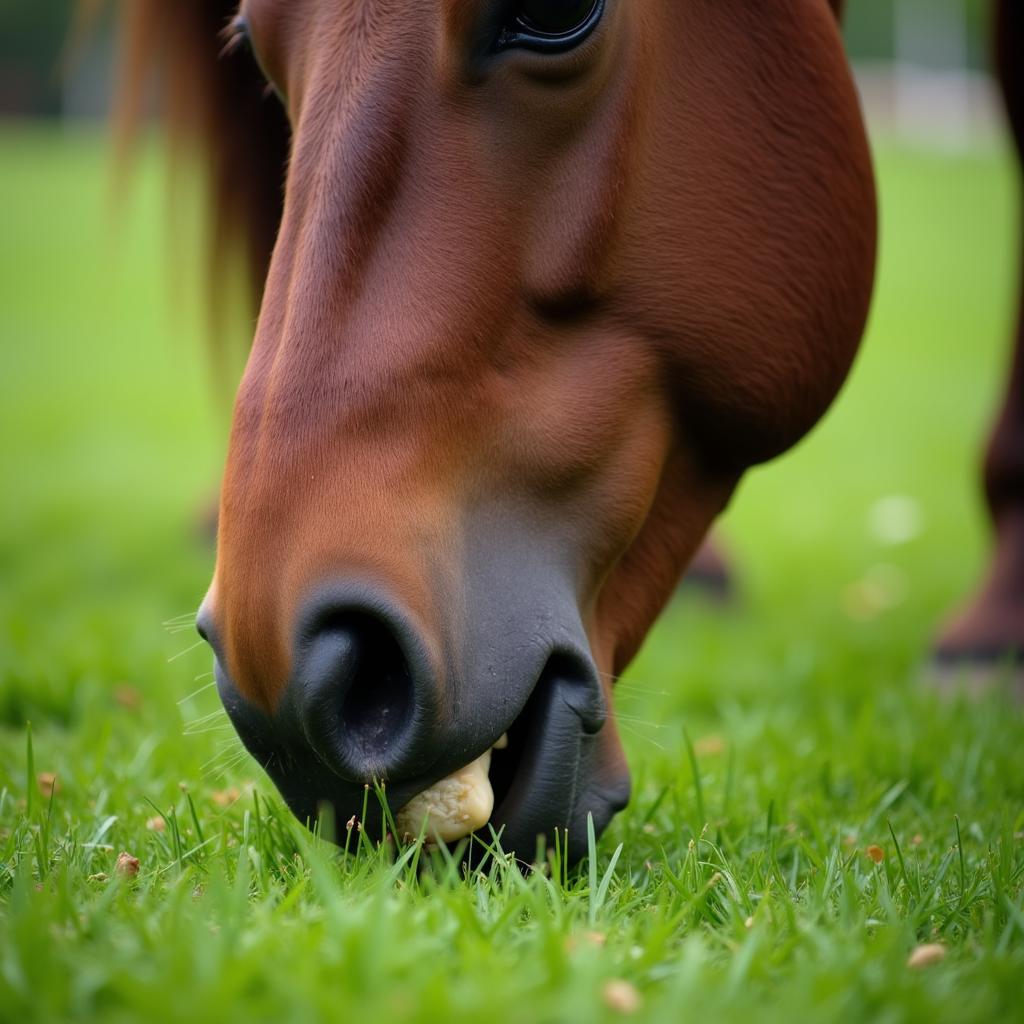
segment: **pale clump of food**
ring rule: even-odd
[[[503,735],[492,748],[468,765],[420,793],[405,805],[396,816],[396,824],[403,837],[417,837],[422,828],[426,839],[448,843],[454,842],[483,827],[489,819],[493,810],[494,796],[488,773],[493,749],[502,749],[508,745],[507,735]]]
[[[907,964],[908,968],[917,969],[927,967],[940,962],[946,957],[946,947],[940,943],[928,943],[917,946],[908,957]]]

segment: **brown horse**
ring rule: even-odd
[[[438,831],[449,839],[491,822],[506,849],[531,854],[537,837],[566,827],[573,857],[584,849],[588,813],[600,830],[627,800],[630,783],[612,712],[614,679],[626,667],[745,469],[787,449],[821,417],[848,372],[863,330],[874,274],[876,223],[873,171],[833,3],[811,0],[244,0],[136,0],[125,6],[125,96],[139,96],[149,69],[161,70],[172,130],[199,145],[211,172],[215,281],[234,238],[243,238],[262,303],[252,352],[238,395],[222,492],[216,574],[198,621],[216,653],[218,688],[239,733],[301,819],[330,803],[341,821],[361,811],[366,782],[385,781],[392,808],[409,804],[452,826]],[[992,447],[987,481],[1000,538],[991,583],[939,647],[944,657],[997,656],[1024,648],[1024,367],[1018,352],[1010,396]],[[1024,13],[1010,0],[999,5],[1002,72],[1018,142],[1024,135]]]

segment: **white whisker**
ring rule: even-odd
[[[214,679],[200,687],[191,693],[176,702],[179,706],[191,700],[212,687],[216,686],[216,680]]]
[[[612,683],[617,691],[626,689],[641,693],[645,693],[657,696],[669,696],[671,691],[661,688],[649,687],[643,684],[647,681],[642,680],[637,682],[633,681],[631,677],[623,675],[616,675],[598,670],[598,675]]]
[[[206,714],[190,720],[185,723],[186,728],[211,723],[219,718],[226,716],[226,712],[223,707],[219,707]]]
[[[233,728],[224,709],[219,709],[211,714],[183,723],[183,735],[191,736]]]
[[[204,781],[209,781],[216,777],[223,776],[246,761],[248,753],[244,748],[230,757],[221,764],[212,763],[209,768],[202,770],[202,777]]]
[[[193,609],[163,621],[161,625],[173,625],[186,621],[191,621],[195,619],[196,613]]]
[[[168,659],[168,665],[201,646],[206,642],[202,639],[200,639],[182,651]]]
[[[656,689],[643,687],[623,681],[616,684],[615,689],[617,693],[621,693],[625,692],[634,695],[643,695],[661,697],[667,697],[671,696],[671,692],[664,689]]]
[[[224,759],[229,762],[244,753],[244,749],[240,742],[221,743],[217,752],[200,766],[202,771],[216,765]]]
[[[624,715],[618,713],[614,716],[617,722],[625,722],[637,726],[659,730],[663,730],[669,727],[665,724],[661,724],[634,716]]]
[[[217,725],[212,725],[196,729],[188,728],[183,731],[183,735],[192,737],[226,731],[233,728],[230,722]]]
[[[653,739],[628,724],[619,722],[620,728],[624,731],[656,747],[660,751],[665,752],[665,747]]]

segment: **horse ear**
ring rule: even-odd
[[[224,268],[240,256],[247,261],[254,301],[259,300],[281,216],[285,170],[290,146],[290,128],[285,110],[273,95],[249,51],[229,45],[224,33],[237,9],[237,0],[122,0],[117,4],[119,45],[114,114],[121,153],[124,157],[149,114],[148,103],[156,87],[159,115],[168,136],[172,171],[183,153],[197,157],[205,180],[208,210],[207,296],[215,338],[222,334]],[[105,0],[79,0],[85,10],[103,4]]]

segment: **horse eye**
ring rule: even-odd
[[[502,40],[503,46],[523,46],[534,49],[556,52],[572,48],[584,40],[601,19],[606,0],[515,0],[511,6],[511,23]]]
[[[563,35],[577,30],[587,22],[597,6],[597,0],[519,0],[517,7],[517,19],[525,30],[547,35]]]

